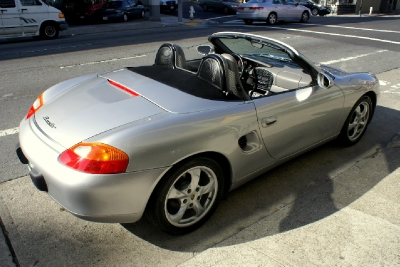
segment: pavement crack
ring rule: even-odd
[[[12,254],[13,261],[17,267],[21,266],[20,265],[14,249],[12,245],[11,240],[10,240],[8,231],[7,231],[5,226],[0,216],[0,227],[2,231],[5,238],[5,240],[6,244],[9,249],[11,254]]]

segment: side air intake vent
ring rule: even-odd
[[[240,138],[239,138],[238,142],[239,146],[242,150],[246,150],[245,149],[247,145],[247,136],[245,136],[247,135],[243,136]]]

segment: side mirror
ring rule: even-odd
[[[318,85],[322,88],[327,89],[333,86],[334,84],[334,82],[332,78],[324,73],[320,72],[321,73],[318,73],[317,79]]]
[[[198,46],[197,48],[197,52],[202,55],[204,55],[204,56],[209,54],[215,50],[210,46],[205,45],[203,46]]]

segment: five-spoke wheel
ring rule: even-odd
[[[213,160],[206,158],[195,158],[182,165],[164,177],[155,190],[150,200],[149,207],[146,211],[149,219],[158,227],[166,232],[174,234],[182,234],[194,230],[207,220],[215,210],[223,189],[223,174],[219,165]]]
[[[363,96],[355,105],[349,115],[342,129],[340,136],[345,145],[352,145],[358,142],[366,131],[369,122],[372,115],[373,107],[371,99],[369,96]]]

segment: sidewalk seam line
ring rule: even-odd
[[[20,267],[20,265],[14,249],[12,245],[11,241],[8,235],[8,231],[7,231],[5,226],[0,216],[0,227],[2,231],[5,238],[6,244],[10,251],[12,255],[13,261],[16,265],[18,267]]]

